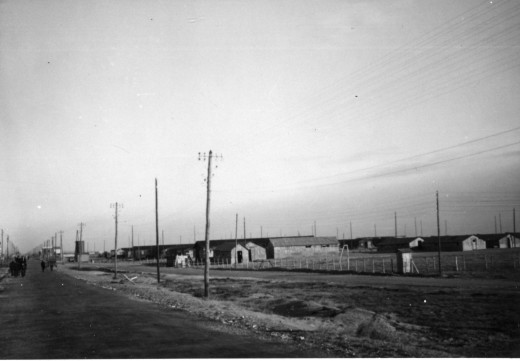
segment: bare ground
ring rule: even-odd
[[[201,275],[171,274],[163,275],[160,287],[153,275],[137,271],[120,273],[117,281],[113,279],[113,274],[94,268],[84,268],[79,271],[69,265],[59,269],[91,283],[123,293],[133,298],[159,303],[217,321],[222,331],[239,332],[244,329],[253,330],[260,338],[273,338],[297,344],[301,347],[326,351],[332,357],[520,357],[518,343],[520,336],[520,291],[517,286],[503,290],[499,288],[427,287],[389,284],[347,285],[313,278],[309,281],[288,280],[284,272],[271,279],[247,277],[240,273],[230,277],[218,277],[219,272],[213,272],[211,280],[211,296],[209,300],[202,299],[203,287]]]

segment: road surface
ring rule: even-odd
[[[66,359],[89,358],[292,358],[324,356],[292,348],[286,344],[263,341],[255,338],[255,334],[237,335],[219,331],[208,321],[162,306],[146,302],[131,300],[113,291],[93,286],[54,270],[42,272],[38,260],[29,261],[26,277],[8,277],[0,282],[0,359]]]

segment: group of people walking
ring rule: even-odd
[[[27,257],[18,255],[13,257],[9,265],[9,274],[13,277],[17,277],[20,275],[25,278],[27,267]],[[42,259],[40,265],[43,273],[48,266],[52,272],[57,266],[56,261],[52,259],[46,261]]]
[[[9,271],[12,277],[17,277],[21,274],[22,277],[25,277],[27,266],[27,260],[25,256],[15,256],[11,262],[9,264]]]
[[[44,272],[46,267],[47,267],[47,264],[52,272],[53,270],[53,268],[56,267],[57,269],[57,265],[55,260],[48,260],[46,263],[45,260],[42,260],[41,262],[41,266],[42,272]]]

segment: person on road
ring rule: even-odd
[[[42,272],[46,271],[45,270],[46,264],[44,260],[42,260],[41,263]]]

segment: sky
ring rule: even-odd
[[[155,182],[157,178],[160,242],[176,244],[205,239],[207,155],[212,150],[210,221],[210,239],[245,237],[308,235],[347,237],[390,236],[406,236],[437,235],[436,195],[438,191],[441,234],[513,232],[513,215],[520,210],[520,46],[520,2],[509,0],[274,0],[160,1],[0,0],[0,219],[5,253],[6,238],[23,253],[37,248],[61,231],[65,251],[72,251],[80,223],[84,223],[82,237],[91,252],[115,249],[115,202],[118,206],[118,247],[129,247],[133,230],[134,244],[155,244]]]

